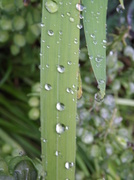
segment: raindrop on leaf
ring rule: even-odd
[[[57,12],[58,8],[58,7],[57,3],[51,0],[49,0],[45,3],[46,9],[49,11],[47,12],[53,13]]]
[[[84,7],[84,6],[78,3],[77,5],[76,3],[76,8],[78,11],[82,11],[87,8]]]
[[[75,165],[74,164],[73,162],[66,162],[65,164],[65,168],[69,170],[71,168]]]
[[[100,92],[99,92],[97,93],[96,93],[94,97],[95,101],[102,103],[100,102],[102,102],[104,98],[103,99]]]
[[[55,33],[51,30],[48,30],[48,34],[49,36],[53,36],[54,34]]]
[[[65,132],[65,128],[66,128],[64,124],[62,124],[58,123],[56,126],[56,132],[59,134],[61,134]]]
[[[57,69],[59,73],[64,73],[65,69],[65,67],[61,65],[59,65],[58,64]]]
[[[65,105],[62,103],[57,103],[56,108],[58,111],[63,111],[65,109]]]
[[[52,86],[49,84],[45,84],[45,89],[48,91],[52,89]]]

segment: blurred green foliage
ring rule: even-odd
[[[133,46],[134,38],[133,31],[134,21],[128,21],[129,17],[133,19],[133,14],[134,10],[131,5],[132,1],[124,1],[125,9],[120,11],[117,9],[119,4],[118,0],[109,1],[108,11],[107,28],[107,93],[102,105],[94,101],[94,95],[97,91],[95,79],[90,65],[83,30],[82,28],[81,33],[80,58],[80,69],[82,81],[83,97],[77,102],[78,112],[78,116],[76,117],[77,127],[77,142],[76,173],[76,180],[105,180],[134,180],[134,175],[133,171],[134,165],[134,128],[133,124],[134,120],[134,107],[123,104],[118,104],[118,99],[123,99],[126,104],[128,99],[134,101],[134,44]],[[31,0],[30,6],[24,6],[21,0],[0,0],[0,87],[0,157],[4,158],[11,154],[13,156],[20,155],[21,150],[31,157],[36,157],[40,158],[40,145],[39,96],[40,89],[39,82],[39,71],[40,33],[41,11],[41,3],[37,0]]]

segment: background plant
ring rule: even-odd
[[[88,59],[86,44],[84,38],[83,28],[81,29],[80,62],[81,68],[80,68],[83,86],[83,97],[78,102],[77,131],[77,146],[76,169],[76,179],[99,179],[104,177],[111,179],[133,179],[133,105],[130,108],[128,99],[133,101],[134,95],[133,80],[134,82],[133,73],[133,26],[134,24],[132,20],[133,14],[129,11],[133,12],[131,1],[124,1],[125,5],[125,9],[123,12],[118,6],[120,2],[116,1],[109,2],[108,11],[107,32],[108,43],[115,42],[108,47],[107,58],[107,96],[100,108],[99,104],[94,103],[94,95],[97,91],[97,85],[90,65]],[[36,84],[39,79],[39,44],[40,40],[38,34],[30,45],[26,40],[26,47],[21,47],[17,56],[10,53],[10,47],[13,43],[13,35],[20,33],[21,34],[29,32],[29,29],[33,24],[39,28],[41,7],[40,1],[31,1],[30,6],[26,7],[13,5],[11,9],[9,7],[9,0],[8,3],[8,11],[1,7],[1,20],[4,15],[4,18],[9,20],[11,29],[3,30],[9,35],[6,41],[0,43],[0,77],[1,81],[0,94],[0,122],[2,130],[14,140],[15,140],[28,155],[40,158],[40,142],[39,119],[36,121],[30,121],[28,113],[31,108],[28,104],[30,97],[37,96],[39,91],[38,84]],[[5,140],[1,134],[0,150],[2,158],[10,154],[18,155],[18,152],[14,151],[14,147],[10,145],[6,139]],[[12,31],[12,26],[13,17],[19,15],[25,20],[25,27],[21,30],[16,30]],[[122,40],[122,34],[131,35],[131,38],[126,38],[127,47],[125,47]],[[39,19],[28,25],[28,17],[36,18],[39,13]],[[120,98],[124,100],[122,105],[116,104],[117,101]],[[128,24],[132,26],[131,30],[127,31]],[[87,142],[85,137],[89,137],[90,141]],[[31,124],[35,127],[31,132]],[[129,17],[131,21],[126,22]],[[4,27],[0,26],[2,32]],[[111,33],[117,36],[116,37],[109,34]],[[0,39],[3,37],[0,33]],[[118,13],[120,9],[122,13]],[[32,34],[30,30],[30,38]],[[123,105],[127,103],[127,107]],[[35,15],[32,14],[36,11]]]

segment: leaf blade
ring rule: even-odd
[[[100,89],[101,98],[103,98],[105,94],[106,82],[106,16],[107,4],[107,0],[101,1],[91,1],[83,0],[83,3],[86,8],[83,12],[84,20],[84,26],[85,34],[87,45],[89,57],[90,61],[91,59],[91,63],[96,79],[98,84],[98,88]]]

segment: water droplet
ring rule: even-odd
[[[45,43],[45,40],[42,40],[43,43]]]
[[[55,154],[57,157],[62,153],[60,151],[56,151]]]
[[[95,101],[100,102],[102,102],[104,98],[101,97],[101,93],[99,92],[97,93],[96,93],[94,97]]]
[[[43,27],[46,25],[43,23],[40,24],[42,28]]]
[[[121,14],[123,13],[123,9],[121,4],[117,6],[116,11]]]
[[[48,50],[50,47],[48,44],[47,46]]]
[[[64,14],[61,14],[61,17],[64,17]]]
[[[98,41],[93,40],[93,44],[95,44],[96,46],[97,42]]]
[[[70,17],[70,21],[73,22],[74,22],[74,18]]]
[[[72,65],[72,62],[70,61],[68,61],[68,65]]]
[[[56,107],[58,111],[63,111],[65,108],[64,104],[62,103],[57,103]]]
[[[80,14],[79,17],[81,19],[83,19],[84,18],[82,14]]]
[[[82,11],[87,8],[82,5],[78,3],[77,5],[76,3],[76,8],[78,11]]]
[[[65,67],[61,65],[58,65],[57,68],[58,72],[63,73],[65,71]]]
[[[46,139],[42,139],[42,140],[45,144],[47,141]]]
[[[101,79],[99,81],[98,79],[98,84],[104,84],[105,82],[105,80]]]
[[[52,86],[49,84],[45,84],[45,89],[48,91],[52,89]]]
[[[46,68],[49,68],[49,66],[50,65],[46,64]]]
[[[80,24],[78,24],[77,27],[78,29],[82,29],[84,27]]]
[[[59,134],[61,134],[65,132],[65,128],[66,128],[64,124],[62,124],[58,123],[56,126],[56,132]]]
[[[69,93],[74,94],[74,91],[70,88],[68,88],[65,90]]]
[[[103,57],[99,55],[97,55],[97,57],[95,59],[96,62],[100,63],[103,59]]]
[[[93,56],[89,56],[89,59],[92,60],[93,60]]]
[[[71,168],[75,165],[74,164],[73,162],[66,162],[65,164],[65,168],[69,170]]]
[[[108,42],[104,39],[103,42],[105,44]]]
[[[40,58],[42,55],[42,53],[40,53]]]
[[[76,38],[74,41],[75,44],[78,44],[78,40]]]
[[[74,85],[71,87],[75,88],[77,86]]]
[[[49,36],[53,36],[54,34],[55,33],[51,30],[48,30],[48,34]]]
[[[53,13],[57,12],[58,8],[58,7],[57,3],[51,0],[49,0],[45,3],[46,9],[49,11],[47,12]]]
[[[59,34],[62,35],[62,31],[59,31]]]
[[[67,16],[70,16],[71,15],[70,12],[67,12]]]
[[[89,36],[94,39],[96,37],[94,36],[96,35],[92,34]]]

